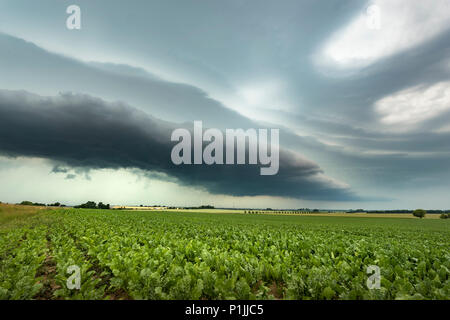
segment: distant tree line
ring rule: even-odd
[[[184,209],[214,209],[215,207],[211,205],[201,205],[203,206],[193,207],[184,207]]]
[[[330,213],[327,211],[320,211],[317,209],[306,209],[308,210],[303,209],[291,210],[287,209],[283,210],[278,210],[267,208],[268,209],[262,209],[258,210],[254,209],[252,210],[244,210],[245,215],[246,214],[261,214],[269,212],[271,213],[282,214],[300,214],[311,213],[326,212]]]
[[[85,203],[74,207],[75,208],[92,209],[110,209],[110,204],[104,204],[101,202],[98,203],[98,205],[93,201],[89,201]]]
[[[357,212],[376,213],[402,213],[409,214],[414,213],[414,210],[408,210],[404,209],[398,210],[368,210],[359,209],[355,210],[350,210],[346,212],[349,213]],[[450,210],[426,210],[427,213],[433,214],[450,213]]]
[[[355,213],[359,212],[372,213],[412,213],[416,217],[420,218],[424,218],[427,213],[441,213],[440,218],[442,219],[446,219],[450,218],[450,210],[431,210],[427,211],[422,209],[408,210],[395,210],[373,211],[369,211],[361,209],[354,210],[350,210],[345,213]],[[302,214],[322,212],[333,213],[329,210],[324,210],[304,208],[295,210],[291,210],[287,209],[283,210],[275,210],[271,208],[267,208],[265,209],[260,209],[244,210],[244,214],[261,214],[271,212],[269,213],[288,214]]]
[[[37,206],[43,206],[60,207],[65,207],[65,205],[58,202],[51,204],[47,204],[35,202],[27,201],[21,201],[23,202],[19,203],[20,205]]]
[[[312,213],[338,213],[343,211],[341,210],[332,210],[312,209],[308,208],[294,209],[271,209],[267,208],[269,209],[258,209],[244,210],[244,213],[262,213],[266,212],[277,213],[288,213],[293,214]]]
[[[74,206],[74,208],[99,209],[110,209],[110,204],[105,204],[101,202],[100,201],[97,205],[95,201],[89,201],[85,203],[80,205]],[[23,202],[19,203],[20,205],[35,206],[59,207],[66,207],[66,205],[62,204],[59,202],[52,203],[50,204],[46,204],[37,202],[27,201],[21,201]]]

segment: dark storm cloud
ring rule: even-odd
[[[67,167],[95,169],[110,168],[136,168],[147,171],[163,173],[175,178],[180,184],[207,189],[211,193],[243,196],[264,195],[289,197],[305,199],[346,200],[357,199],[349,190],[323,177],[321,169],[314,163],[285,150],[280,150],[280,169],[277,176],[260,176],[258,166],[242,165],[219,165],[207,166],[183,165],[177,166],[172,163],[170,157],[173,144],[170,140],[171,133],[177,126],[171,123],[158,120],[149,116],[143,112],[120,103],[107,103],[102,100],[85,95],[64,94],[57,97],[46,98],[20,91],[0,91],[0,152],[9,156],[43,157],[53,160],[60,164],[52,171],[63,172]]]

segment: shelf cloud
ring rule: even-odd
[[[281,196],[301,199],[354,200],[359,199],[345,185],[325,176],[319,165],[283,148],[280,152],[280,167],[279,174],[272,176],[260,176],[258,167],[251,165],[214,165],[192,166],[174,165],[170,158],[172,144],[170,140],[171,133],[178,125],[158,120],[141,111],[121,103],[108,103],[103,100],[86,95],[64,94],[54,97],[43,97],[22,91],[0,91],[0,154],[14,157],[19,156],[47,158],[74,168],[97,169],[137,168],[145,171],[161,173],[173,178],[180,184],[206,189],[211,193],[238,196]],[[67,168],[56,166],[53,171],[67,173]],[[74,178],[68,174],[67,179]]]

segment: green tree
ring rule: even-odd
[[[85,203],[78,206],[75,206],[75,208],[83,208],[92,209],[96,209],[97,207],[96,203],[92,201],[89,201]]]
[[[99,202],[98,207],[100,209],[110,209],[110,205],[108,204],[106,204],[106,205],[101,202]]]
[[[47,206],[51,206],[58,207],[62,205],[58,202],[54,202],[56,203],[50,204]]]
[[[426,211],[422,209],[417,209],[413,211],[413,215],[416,217],[422,218],[425,217],[426,213]]]

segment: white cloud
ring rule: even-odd
[[[450,27],[450,0],[435,0],[431,1],[417,0],[376,0],[370,2],[368,6],[346,26],[331,36],[315,58],[315,63],[321,67],[342,70],[355,69],[367,66],[379,59],[413,47],[437,35]]]
[[[376,102],[375,109],[381,116],[381,122],[390,125],[397,124],[408,125],[415,124],[420,122],[437,116],[443,112],[450,109],[450,81],[445,82],[441,82],[428,86],[417,86],[403,90],[392,95],[384,98]]]
[[[244,85],[241,86],[238,93],[245,103],[251,106],[263,106],[268,107],[267,104],[279,98],[279,93],[285,88],[281,81],[277,80],[267,80],[265,81],[260,81]]]
[[[277,123],[273,116],[273,112],[283,111],[288,112],[292,111],[292,106],[289,97],[288,89],[286,83],[280,79],[259,79],[254,81],[246,81],[238,84],[235,91],[229,92],[225,95],[218,96],[214,97],[219,101],[222,102],[225,106],[238,112],[242,115],[256,121],[266,121],[272,123]]]

